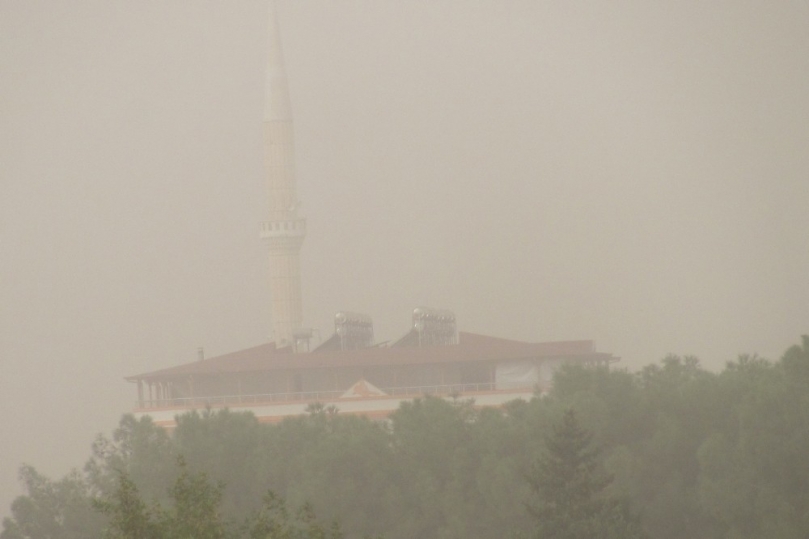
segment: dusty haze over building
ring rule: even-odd
[[[302,328],[303,316],[301,290],[300,250],[306,233],[306,221],[298,216],[299,203],[295,183],[295,157],[292,112],[275,5],[272,1],[269,8],[268,35],[268,62],[265,72],[264,134],[266,175],[269,211],[268,220],[261,223],[261,236],[269,247],[270,288],[272,304],[272,339],[280,348],[294,343],[293,335]]]
[[[594,338],[630,366],[641,366],[672,352],[697,354],[711,368],[745,351],[775,357],[807,331],[809,316],[809,42],[806,1],[629,3],[358,1],[277,3],[295,117],[298,193],[308,220],[306,247],[300,252],[307,324],[325,331],[339,308],[373,313],[377,338],[397,338],[415,304],[451,306],[465,329],[526,340]],[[162,2],[5,0],[0,5],[0,397],[3,439],[0,445],[0,514],[18,491],[15,469],[23,460],[52,475],[83,463],[94,433],[111,430],[133,397],[122,376],[193,360],[200,345],[208,356],[266,342],[271,318],[265,246],[256,237],[256,225],[267,220],[262,124],[267,10],[265,2]]]

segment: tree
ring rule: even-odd
[[[537,539],[602,539],[643,537],[636,519],[630,516],[626,502],[619,498],[608,495],[608,487],[613,479],[601,470],[600,451],[592,443],[592,435],[581,427],[573,409],[567,409],[559,422],[553,425],[550,434],[545,440],[545,451],[527,479],[535,497],[534,503],[528,503],[528,510],[537,520]]]
[[[265,497],[263,507],[249,520],[247,526],[249,539],[342,539],[343,535],[337,523],[333,522],[330,528],[326,529],[318,522],[310,505],[306,504],[295,515],[291,515],[284,501],[270,491]]]
[[[158,521],[164,537],[168,538],[211,539],[224,539],[226,526],[223,522],[219,512],[224,487],[223,483],[212,483],[205,472],[201,472],[194,474],[190,473],[183,457],[178,457],[177,461],[180,472],[169,494],[174,504],[170,509],[163,509],[158,512]]]
[[[30,466],[25,465],[20,468],[20,479],[28,493],[17,498],[11,505],[11,517],[6,517],[3,522],[3,530],[0,534],[0,539],[51,539],[57,537],[61,539],[91,539],[99,536],[98,532],[103,524],[103,517],[93,511],[88,493],[88,486],[79,473],[74,470],[59,481],[53,481],[43,476]]]
[[[223,517],[220,513],[223,484],[210,482],[206,473],[190,473],[184,459],[180,456],[177,460],[179,473],[169,493],[170,507],[165,507],[156,502],[150,506],[143,500],[135,483],[126,471],[119,469],[117,486],[112,494],[94,501],[95,508],[109,517],[109,525],[104,534],[105,539],[324,539],[342,539],[342,534],[338,525],[334,522],[328,529],[318,522],[311,507],[307,505],[293,515],[288,511],[282,499],[269,492],[265,499],[262,508],[241,524]]]
[[[132,414],[126,414],[121,419],[111,438],[99,434],[92,446],[92,456],[84,466],[85,480],[96,497],[109,495],[120,487],[120,470],[125,470],[129,478],[134,482],[141,497],[149,501],[166,501],[175,473],[176,451],[174,442],[165,429],[157,425],[147,416],[136,419]]]
[[[141,498],[137,487],[129,475],[119,469],[117,486],[114,495],[107,499],[94,499],[93,504],[98,512],[109,515],[110,521],[105,533],[105,539],[156,539],[160,538],[158,525],[154,520],[154,511],[149,509]]]
[[[809,527],[809,470],[806,465],[806,448],[809,443],[809,338],[804,336],[801,344],[788,349],[779,362],[772,363],[756,357],[743,356],[735,363],[730,363],[720,378],[733,410],[732,418],[701,445],[699,452],[701,468],[699,490],[701,505],[713,515],[724,532],[723,536],[744,539],[763,537],[778,539],[806,538]]]

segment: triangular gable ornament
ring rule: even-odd
[[[387,394],[363,378],[361,378],[339,398],[349,399],[350,398],[364,398],[386,396]]]

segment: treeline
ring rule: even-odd
[[[536,537],[553,518],[554,492],[574,481],[549,477],[549,470],[576,446],[589,479],[582,483],[599,501],[586,507],[616,507],[616,514],[634,527],[637,537],[668,538],[805,539],[809,531],[809,336],[790,349],[776,362],[744,355],[715,374],[702,369],[695,358],[671,356],[638,372],[565,367],[557,373],[551,393],[530,402],[515,401],[501,410],[476,410],[471,402],[425,398],[403,405],[386,424],[336,414],[314,406],[308,415],[273,425],[260,424],[251,415],[225,411],[184,414],[171,436],[148,420],[125,416],[111,438],[98,437],[86,466],[57,481],[43,477],[28,465],[19,472],[27,493],[14,501],[0,539],[101,538],[110,527],[126,480],[158,522],[177,507],[178,481],[195,481],[216,495],[215,514],[229,522],[248,522],[266,512],[269,490],[292,507],[311,507],[319,522],[306,510],[290,526],[322,532],[335,520],[346,537],[380,536],[387,539]],[[562,432],[578,433],[579,445],[565,439]]]

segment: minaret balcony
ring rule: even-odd
[[[288,238],[303,238],[306,234],[306,223],[305,219],[299,218],[298,219],[267,221],[261,223],[260,237],[263,239]]]

